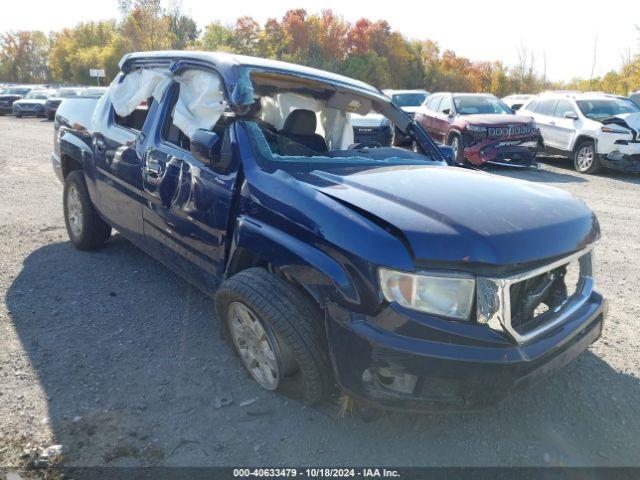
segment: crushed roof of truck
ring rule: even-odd
[[[155,65],[166,62],[178,62],[182,61],[209,64],[220,71],[228,80],[230,71],[234,67],[247,67],[261,70],[277,72],[312,78],[331,84],[335,84],[367,92],[379,96],[383,95],[380,90],[364,82],[341,75],[301,65],[280,61],[248,56],[219,52],[191,51],[153,51],[149,52],[138,52],[125,55],[121,60],[119,65],[121,70],[126,73],[133,65]]]

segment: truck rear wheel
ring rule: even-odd
[[[83,173],[79,170],[74,170],[65,178],[63,202],[65,222],[68,235],[74,246],[81,250],[93,250],[102,247],[111,234],[111,228],[97,213],[88,193]]]
[[[574,152],[574,166],[577,171],[584,174],[593,174],[597,172],[600,167],[596,151],[595,142],[591,140],[584,140],[579,143]]]
[[[217,316],[229,342],[248,373],[259,385],[268,390],[288,391],[299,397],[308,405],[316,404],[326,397],[333,384],[324,326],[320,313],[304,296],[285,280],[261,268],[250,268],[239,273],[224,282],[216,294],[215,301]]]

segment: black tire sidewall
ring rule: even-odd
[[[464,145],[462,139],[460,135],[456,133],[451,133],[448,139],[447,145],[452,146],[454,139],[457,139],[459,147],[455,157],[454,156],[454,161],[456,165],[460,166],[465,164],[464,151]]]
[[[331,364],[326,343],[326,333],[321,316],[295,288],[282,278],[262,268],[254,267],[240,272],[223,283],[216,294],[215,299],[216,312],[224,335],[234,352],[238,354],[229,329],[229,305],[236,301],[243,303],[254,313],[267,333],[271,333],[277,344],[278,365],[281,370],[281,381],[276,391],[291,392],[305,403],[311,405],[317,404],[325,397],[333,384]]]

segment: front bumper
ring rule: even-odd
[[[465,147],[464,152],[465,158],[471,163],[479,166],[487,163],[495,165],[523,167],[529,167],[533,165],[538,151],[543,142],[540,136],[529,136],[528,137],[492,138],[486,138],[473,145]]]
[[[51,160],[53,169],[60,182],[64,184],[64,180],[60,156],[54,152],[51,155]]]
[[[373,141],[380,143],[383,146],[390,146],[392,141],[393,133],[390,125],[384,125],[382,126],[353,126],[354,140],[357,143],[363,143]]]
[[[640,153],[636,154],[624,154],[612,157],[611,154],[605,155],[600,154],[599,157],[600,164],[605,167],[622,172],[629,173],[640,173]]]
[[[30,108],[19,108],[14,105],[12,110],[14,115],[29,116],[41,116],[45,114],[44,107],[42,106]]]
[[[508,392],[525,385],[567,364],[599,338],[606,311],[606,302],[601,295],[593,292],[586,303],[558,326],[526,344],[516,344],[501,333],[493,331],[486,326],[449,321],[423,315],[397,307],[390,306],[374,317],[365,317],[332,304],[326,308],[326,320],[330,349],[337,380],[343,389],[354,397],[387,409],[417,411],[455,411],[472,409],[493,403],[507,396]]]

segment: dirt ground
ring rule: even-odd
[[[53,123],[37,119],[0,118],[0,446],[0,467],[21,465],[38,458],[39,449],[58,444],[67,464],[80,466],[213,465],[356,465],[437,466],[640,465],[640,232],[640,177],[611,173],[594,176],[577,175],[568,161],[549,160],[540,172],[499,171],[495,173],[550,184],[576,194],[598,214],[604,236],[596,251],[596,283],[611,303],[602,339],[556,375],[484,411],[451,415],[388,414],[369,424],[356,416],[339,417],[337,406],[330,403],[316,409],[308,409],[290,399],[261,391],[245,374],[218,335],[211,300],[116,234],[100,252],[84,253],[73,249],[67,239],[62,216],[62,189],[50,166]]]

